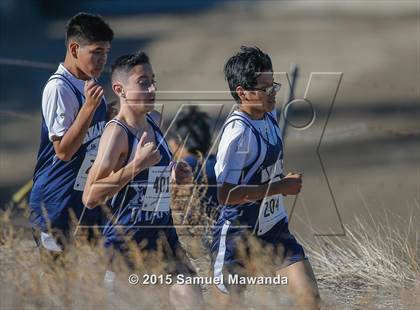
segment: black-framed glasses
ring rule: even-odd
[[[272,85],[265,88],[257,88],[255,87],[248,90],[257,90],[265,92],[268,97],[274,93],[278,93],[280,91],[282,84],[274,82]]]

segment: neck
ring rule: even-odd
[[[251,105],[243,104],[242,102],[239,106],[239,110],[247,114],[251,119],[256,120],[260,120],[264,118],[264,116],[265,112],[263,111],[255,110]]]
[[[139,111],[134,107],[130,107],[129,105],[122,103],[124,104],[120,105],[120,110],[116,118],[117,118],[123,121],[128,125],[138,130],[146,131],[148,127],[148,122],[147,124],[146,116],[147,112]]]
[[[77,67],[73,60],[67,52],[63,66],[75,77],[80,80],[84,80],[84,81],[92,79]]]

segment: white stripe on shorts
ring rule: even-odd
[[[214,266],[214,275],[215,279],[221,279],[222,277],[222,270],[223,268],[226,249],[226,235],[231,222],[227,220],[224,224],[222,228],[218,252]],[[223,281],[220,281],[220,284],[216,284],[216,285],[222,292],[227,294],[229,292],[228,291],[223,283]]]

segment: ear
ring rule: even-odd
[[[235,90],[240,99],[241,102],[247,100],[245,90],[242,86],[237,86]]]
[[[70,53],[73,57],[77,59],[78,57],[78,51],[80,47],[80,46],[77,42],[73,41],[70,41],[68,48]]]
[[[112,89],[117,96],[120,97],[125,98],[125,95],[123,87],[119,82],[114,82],[116,83],[112,83]]]

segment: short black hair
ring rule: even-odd
[[[82,44],[87,44],[95,42],[107,41],[110,42],[113,40],[114,34],[112,30],[108,24],[104,21],[100,15],[96,15],[82,12],[75,15],[68,21],[66,29],[66,45],[70,39],[74,39],[78,42]]]
[[[150,64],[150,60],[148,56],[145,52],[141,51],[140,51],[135,54],[129,54],[121,56],[114,61],[111,68],[111,79],[113,82],[117,75],[118,75],[122,73],[128,73],[131,69],[137,65],[143,64],[145,63]]]
[[[241,46],[239,52],[229,58],[224,67],[225,78],[227,81],[232,95],[236,102],[240,103],[240,99],[236,92],[236,87],[241,86],[245,89],[251,89],[257,85],[257,79],[261,72],[272,71],[272,64],[270,56],[263,52],[257,47]]]
[[[181,143],[185,142],[185,146],[188,151],[193,154],[206,156],[210,147],[211,139],[211,130],[209,122],[209,116],[206,112],[202,111],[196,106],[189,106],[187,111],[180,113],[177,118],[174,125],[175,132],[167,138],[175,138],[173,139],[181,138]]]

